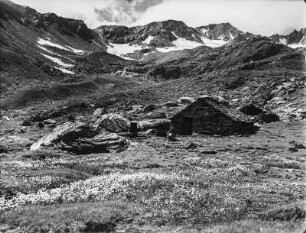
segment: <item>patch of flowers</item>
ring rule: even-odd
[[[40,167],[40,163],[41,164],[38,160],[38,162],[32,162],[20,161],[16,160],[14,161],[8,161],[2,162],[2,167],[11,167],[25,169],[29,168],[33,168]]]
[[[301,168],[301,164],[299,162],[282,157],[276,154],[272,154],[268,156],[264,156],[264,160],[265,160],[268,166],[272,167],[289,168],[299,169]]]
[[[195,157],[197,158],[193,158],[185,160],[185,163],[189,166],[193,166],[193,169],[197,171],[198,175],[205,176],[207,180],[211,179],[216,180],[231,180],[239,178],[255,177],[255,172],[251,169],[241,164],[230,161],[223,160],[216,158],[204,158]]]
[[[48,186],[52,184],[61,180],[59,177],[45,176],[36,176],[34,177],[24,177],[22,181],[23,184],[28,187],[43,186]]]
[[[39,190],[37,193],[29,194],[24,194],[20,193],[10,200],[4,200],[3,197],[0,201],[0,211],[13,207],[28,204],[49,204],[56,203],[95,200],[105,200],[109,199],[113,196],[118,196],[119,194],[123,197],[129,194],[130,189],[134,189],[141,190],[141,186],[151,186],[151,184],[157,181],[164,180],[162,181],[168,180],[170,183],[187,179],[177,175],[171,174],[141,173],[123,175],[118,173],[113,175],[95,177],[82,181],[78,181],[62,187],[48,190],[44,189]]]
[[[30,194],[24,194],[20,193],[11,200],[0,199],[0,212],[28,204],[41,204],[45,205],[50,204],[80,202],[93,201],[116,200],[120,199],[128,201],[137,202],[152,209],[151,215],[147,216],[148,219],[157,217],[164,220],[183,219],[192,219],[195,221],[208,221],[213,216],[218,216],[218,218],[225,219],[229,214],[235,216],[240,210],[235,209],[236,206],[241,206],[240,200],[232,193],[227,193],[226,195],[222,192],[222,188],[213,185],[208,188],[201,182],[194,181],[186,176],[175,173],[170,173],[164,174],[140,172],[133,174],[120,174],[118,173],[105,176],[97,176],[86,180],[74,182],[70,184],[49,190],[41,188],[38,192]]]

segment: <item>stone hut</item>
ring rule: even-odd
[[[190,135],[194,132],[203,134],[212,135],[216,134],[219,135],[244,134],[251,134],[256,132],[258,128],[253,124],[247,116],[240,112],[230,108],[217,100],[210,97],[204,96],[206,97],[199,97],[196,101],[189,105],[174,109],[172,111],[168,116],[171,121],[171,130],[175,133],[183,135]]]

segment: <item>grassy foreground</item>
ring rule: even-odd
[[[12,151],[0,158],[1,180],[0,217],[0,231],[7,232],[11,230],[18,232],[264,232],[297,233],[305,231],[305,182],[305,149],[300,149],[295,151],[291,150],[293,140],[298,142],[303,135],[303,127],[298,123],[291,124],[289,129],[285,124],[282,128],[276,123],[265,126],[258,134],[248,137],[207,137],[199,135],[178,138],[177,142],[168,142],[164,138],[152,137],[133,139],[129,150],[120,153],[96,154],[78,156],[55,151],[32,152],[26,151]]]

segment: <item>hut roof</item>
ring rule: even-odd
[[[173,108],[169,108],[167,111],[167,115],[170,119],[174,117],[181,112],[185,110],[188,110],[188,108],[192,108],[194,105],[201,104],[199,105],[204,104],[208,105],[213,108],[222,113],[230,118],[235,121],[246,122],[251,122],[251,118],[247,116],[241,112],[235,109],[231,108],[227,106],[223,103],[212,97],[209,97],[205,96],[203,97],[199,97],[196,101],[191,104],[187,105],[182,105],[178,107]]]

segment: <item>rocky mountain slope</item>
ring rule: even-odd
[[[30,8],[17,5],[6,0],[0,0],[1,8],[0,25],[0,53],[1,57],[0,76],[0,92],[5,107],[25,105],[34,101],[61,100],[68,98],[79,98],[78,93],[83,96],[98,95],[93,99],[98,99],[106,94],[106,90],[116,92],[128,92],[132,85],[141,90],[152,87],[155,81],[162,90],[163,85],[168,85],[169,80],[185,79],[195,83],[194,77],[209,76],[211,72],[231,72],[232,76],[228,81],[227,89],[235,90],[244,87],[244,78],[240,79],[239,72],[246,71],[250,73],[259,71],[269,75],[274,75],[279,69],[286,70],[290,73],[304,70],[305,53],[300,49],[294,49],[276,41],[277,36],[270,38],[243,32],[228,23],[220,24],[213,24],[196,28],[189,27],[183,22],[171,20],[160,22],[154,22],[147,25],[128,28],[123,26],[102,26],[94,30],[89,29],[82,21],[63,18],[51,13],[47,14],[41,14]],[[287,40],[291,44],[301,40],[304,30],[299,33],[293,33]],[[223,87],[219,87],[219,79],[208,79],[208,86],[211,85],[221,92]],[[261,89],[263,93],[270,89],[268,80]],[[174,91],[179,81],[170,82]],[[190,93],[182,87],[181,94]],[[243,99],[247,94],[243,93],[238,99]],[[268,103],[260,99],[256,102]],[[164,92],[157,95],[166,95]],[[127,85],[125,91],[123,85]],[[201,90],[206,88],[205,84]]]
[[[75,59],[79,57],[95,51],[105,51],[105,45],[97,34],[86,26],[84,22],[80,20],[70,19],[60,17],[52,13],[42,14],[28,7],[18,5],[6,0],[0,0],[0,57],[1,61],[0,68],[0,73],[1,81],[0,88],[1,92],[5,92],[14,89],[18,86],[24,85],[25,86],[29,83],[38,83],[52,80],[56,77],[66,74],[74,74],[73,68],[75,65]]]

